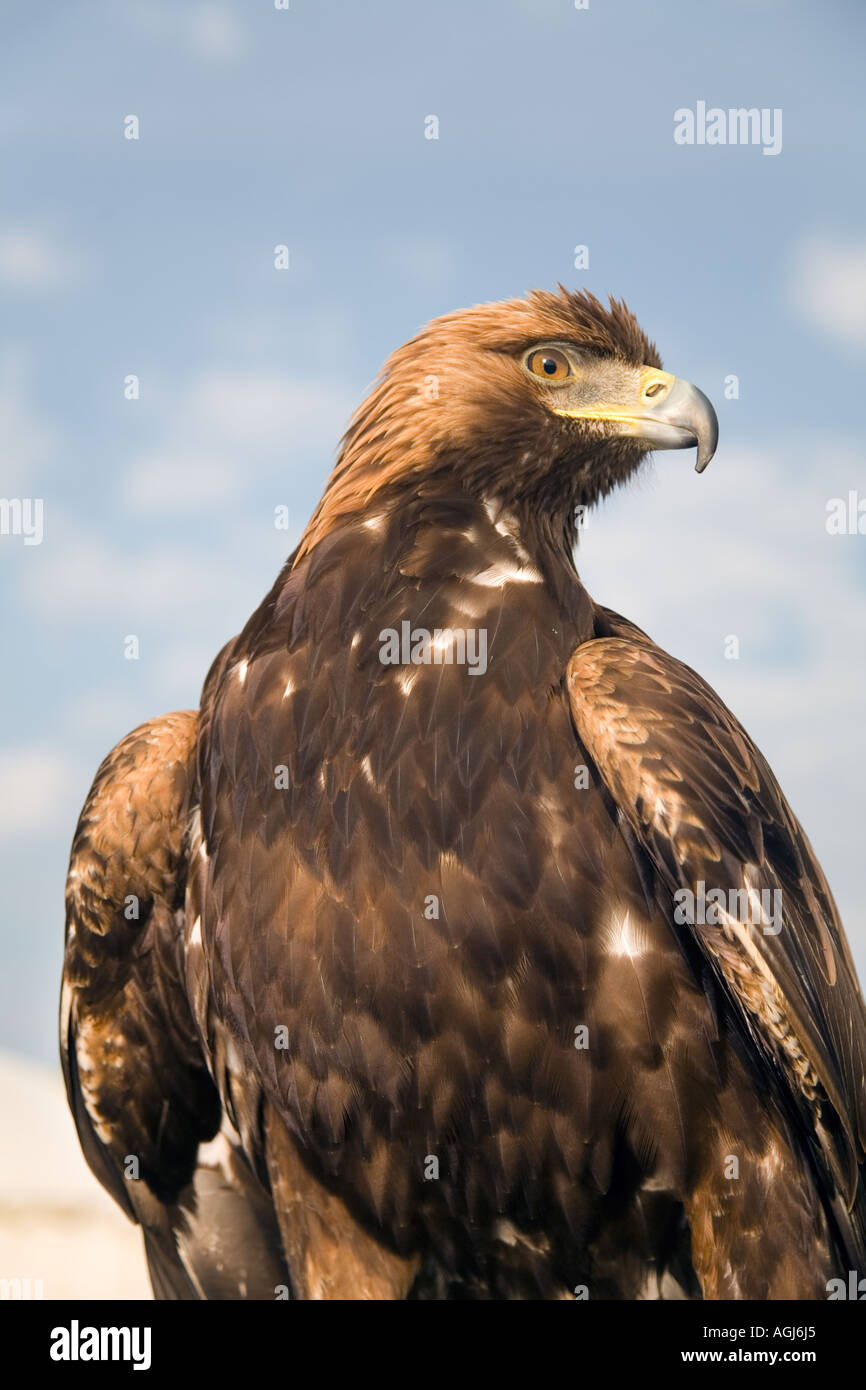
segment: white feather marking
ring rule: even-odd
[[[484,503],[485,510],[498,534],[508,538],[512,541],[522,563],[528,564],[530,557],[522,542],[519,524],[514,514],[499,504],[486,499]]]
[[[501,587],[508,583],[542,583],[542,577],[540,573],[534,566],[498,563],[481,572],[467,577],[471,583],[484,587],[491,588]]]
[[[630,913],[626,911],[620,915],[614,911],[608,925],[610,944],[609,951],[611,955],[624,956],[634,959],[646,953],[646,943]]]

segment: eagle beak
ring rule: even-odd
[[[623,395],[632,399],[601,402],[576,408],[560,408],[556,413],[574,418],[584,418],[608,422],[614,426],[612,433],[635,438],[655,449],[678,449],[697,446],[696,472],[703,472],[716,450],[718,439],[718,419],[710,400],[694,385],[658,369],[644,366],[635,375]]]

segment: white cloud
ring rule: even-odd
[[[197,525],[173,539],[152,539],[153,528],[134,521],[107,534],[65,513],[53,513],[50,539],[33,552],[34,562],[19,567],[18,590],[20,605],[42,622],[78,629],[87,658],[98,661],[103,672],[116,654],[119,673],[135,669],[148,674],[170,639],[184,643],[210,641],[209,659],[244,622],[266,592],[297,538],[297,528],[278,532],[268,511],[253,522],[241,519],[203,540]],[[141,664],[124,660],[122,639],[130,633],[140,637]]]
[[[290,453],[327,443],[332,453],[355,403],[355,394],[341,381],[305,380],[283,373],[242,372],[223,370],[208,373],[197,380],[189,392],[188,403],[193,419],[210,428],[216,436],[238,444]]]
[[[830,336],[857,346],[866,346],[866,241],[846,243],[827,234],[809,236],[801,242],[794,253],[789,274],[789,294],[792,302],[801,314],[814,325]]]
[[[149,0],[147,5],[124,6],[123,17],[137,32],[154,41],[169,44],[175,49],[180,44],[205,62],[222,63],[233,59],[247,49],[247,35],[235,7],[225,3],[201,3],[194,6],[190,12],[184,13],[182,7],[164,0]]]
[[[209,61],[225,61],[236,57],[246,47],[245,34],[235,13],[229,7],[210,4],[199,6],[188,20],[188,41],[194,53]]]
[[[58,288],[77,279],[81,270],[80,257],[61,242],[49,239],[40,231],[8,227],[0,230],[0,284],[15,290],[32,291],[45,291]]]
[[[133,705],[134,697],[120,684],[111,685],[103,679],[101,683],[88,686],[86,690],[69,697],[62,711],[62,723],[63,735],[77,741],[99,742],[104,744],[105,750],[138,723]]]
[[[24,491],[34,471],[50,457],[56,448],[56,436],[54,431],[40,419],[31,397],[28,376],[20,353],[7,348],[0,357],[0,456],[3,468],[3,493],[7,496]]]
[[[150,515],[164,511],[200,511],[213,506],[222,506],[237,496],[245,476],[239,465],[234,466],[228,461],[209,454],[167,450],[147,453],[137,458],[123,479],[122,500],[129,509]]]
[[[10,835],[24,835],[56,825],[70,822],[70,815],[74,818],[74,803],[80,792],[80,771],[77,765],[60,750],[43,743],[35,743],[27,746],[0,748],[0,832]]]
[[[239,498],[252,477],[287,476],[298,455],[314,453],[321,457],[323,477],[329,469],[340,437],[357,400],[357,392],[340,379],[300,378],[287,372],[219,369],[199,374],[170,402],[165,410],[162,431],[165,442],[149,449],[121,472],[121,499],[130,509],[153,513],[167,507],[173,512],[194,512]]]
[[[114,613],[127,623],[161,615],[165,619],[175,612],[180,598],[187,609],[211,604],[216,608],[231,595],[235,584],[232,569],[218,553],[208,556],[199,545],[164,542],[149,546],[134,525],[129,526],[125,540],[108,541],[80,524],[57,519],[53,545],[44,547],[38,565],[29,566],[22,583],[23,597],[34,609],[54,620],[73,618],[99,620]],[[122,636],[130,630],[127,626],[118,639],[118,653]]]

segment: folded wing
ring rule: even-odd
[[[129,734],[103,761],[83,809],[72,848],[66,896],[66,939],[60,1025],[61,1057],[69,1102],[88,1165],[130,1218],[142,1225],[153,1290],[158,1298],[272,1298],[289,1283],[269,1193],[246,1159],[229,1124],[205,1061],[186,995],[184,949],[185,832],[196,742],[196,713],[184,710],[149,722]]]
[[[866,1137],[866,1016],[848,946],[833,898],[810,843],[787,803],[766,760],[712,689],[693,671],[652,644],[639,630],[609,614],[604,625],[613,635],[580,645],[568,663],[567,682],[575,728],[645,861],[648,886],[675,923],[699,945],[732,1004],[763,1075],[779,1084],[841,1202],[843,1237],[853,1254],[863,1259],[863,1192],[859,1174]]]

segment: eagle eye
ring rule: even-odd
[[[572,374],[570,363],[563,352],[554,348],[538,348],[530,352],[525,359],[525,366],[531,374],[549,382],[562,382]]]

